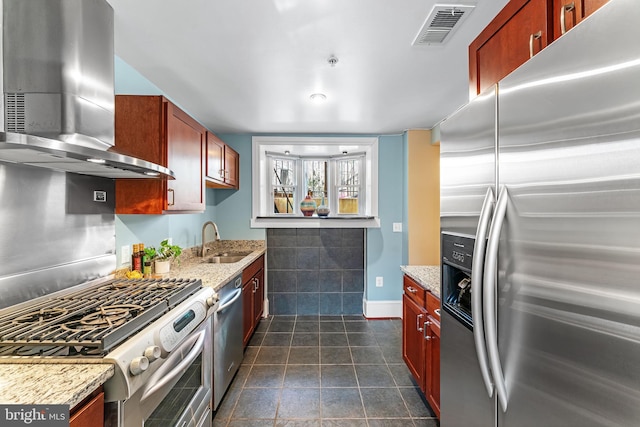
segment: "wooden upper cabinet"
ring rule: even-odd
[[[115,130],[116,150],[121,153],[131,155],[169,168],[174,172],[176,180],[130,179],[116,179],[116,214],[158,214],[174,212],[201,212],[205,210],[205,185],[204,180],[206,129],[184,112],[162,96],[117,95],[116,99],[115,120]]]
[[[470,99],[496,83],[525,62],[549,44],[607,3],[610,0],[511,0],[505,6],[469,46],[469,55]]]
[[[609,1],[610,0],[553,0],[553,15],[554,39],[558,38]]]
[[[469,46],[470,99],[496,83],[545,47],[552,41],[551,21],[552,17],[548,12],[551,10],[552,0],[511,0]]]
[[[211,132],[207,132],[207,147],[206,170],[206,183],[207,187],[216,188],[233,188],[238,189],[239,185],[239,154],[226,144]]]

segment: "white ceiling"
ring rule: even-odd
[[[468,45],[505,4],[508,0],[478,0],[475,9],[443,46],[415,47],[411,44],[434,4],[454,4],[458,2],[428,0],[108,0],[115,12],[115,54],[138,71],[205,126],[217,133],[279,133],[394,134],[409,129],[429,129],[468,100]],[[328,99],[321,105],[310,102],[309,95],[315,92],[325,93]],[[326,60],[333,54],[340,61],[332,68]]]

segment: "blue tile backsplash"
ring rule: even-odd
[[[361,315],[364,289],[365,229],[267,229],[267,268],[269,280],[268,293],[271,315]]]

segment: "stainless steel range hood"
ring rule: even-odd
[[[115,152],[114,147],[114,77],[113,10],[106,0],[0,0],[2,6],[0,84],[3,88],[0,103],[0,161],[48,168],[61,171],[112,178],[140,178],[173,179],[174,173],[165,167]]]
[[[39,167],[61,171],[110,178],[153,178],[174,179],[174,173],[169,169],[156,164],[132,157],[113,152],[90,148],[55,140],[29,135],[0,132],[0,161]]]

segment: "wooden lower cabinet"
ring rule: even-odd
[[[71,410],[69,427],[104,427],[104,393],[100,390],[95,396],[86,402],[77,406]]]
[[[428,402],[438,417],[440,417],[440,322],[429,314],[426,335],[427,339],[426,354],[425,383],[425,388],[424,392]]]
[[[403,297],[403,315],[402,346],[403,358],[409,370],[422,390],[425,378],[426,342],[423,336],[423,331],[422,326],[426,320],[427,314],[427,310],[417,304],[405,295]]]
[[[263,313],[264,293],[265,288],[264,283],[264,256],[261,256],[243,271],[242,277],[243,281],[242,295],[243,303],[243,342],[246,347],[261,318]]]
[[[440,301],[438,297],[420,287],[416,290],[417,283],[405,275],[404,284],[402,346],[403,358],[408,368],[436,415],[440,417]]]

